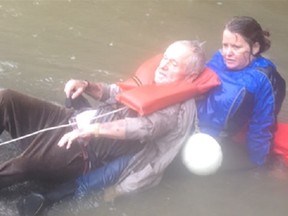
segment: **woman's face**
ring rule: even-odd
[[[224,60],[225,63],[228,69],[235,70],[239,70],[244,68],[249,65],[252,60],[255,57],[252,55],[252,51],[249,45],[240,34],[236,33],[233,33],[226,29],[225,29],[223,33],[222,46],[222,53]]]

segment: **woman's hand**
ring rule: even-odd
[[[83,128],[74,130],[63,135],[63,136],[58,143],[59,148],[60,147],[62,147],[66,146],[66,149],[69,149],[75,140],[81,139],[82,141],[86,141],[83,143],[87,143],[89,142],[91,138],[100,136],[99,135],[99,124],[97,123],[94,124],[91,124],[84,127]]]
[[[83,93],[88,86],[90,84],[87,81],[83,80],[78,80],[70,79],[66,84],[64,90],[65,93],[67,98],[75,99],[76,98]]]

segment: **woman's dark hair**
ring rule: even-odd
[[[251,17],[243,16],[235,16],[237,17],[233,17],[225,26],[225,30],[226,29],[233,33],[237,33],[241,35],[250,46],[252,49],[253,43],[258,42],[260,46],[260,48],[259,52],[254,55],[259,55],[264,52],[268,50],[270,48],[271,42],[268,38],[271,34],[267,31],[263,31],[261,26],[260,25],[256,20]]]

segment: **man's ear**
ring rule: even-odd
[[[252,53],[254,56],[258,54],[260,50],[260,46],[259,42],[255,42],[252,47]]]

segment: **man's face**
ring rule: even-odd
[[[249,65],[253,57],[251,49],[249,45],[240,34],[230,32],[229,30],[224,30],[223,34],[222,45],[222,53],[224,60],[225,63],[227,67],[228,68],[232,70],[239,70],[244,68]]]
[[[159,84],[169,83],[181,80],[185,78],[186,76],[187,60],[191,53],[184,45],[180,44],[173,44],[169,46],[165,52],[163,57],[158,67],[155,72],[154,83]]]

